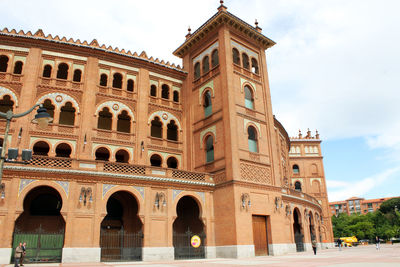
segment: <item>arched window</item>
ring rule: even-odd
[[[169,99],[169,86],[165,84],[163,84],[162,87],[162,93],[161,97],[165,99]]]
[[[194,78],[197,79],[200,77],[200,64],[198,61],[194,66]]]
[[[259,74],[259,69],[257,60],[254,58],[251,59],[252,67],[252,72],[256,74]]]
[[[125,150],[121,149],[116,152],[115,157],[116,162],[124,163],[128,163],[129,161],[129,153]]]
[[[150,95],[154,97],[158,96],[157,95],[157,89],[156,85],[152,84],[154,85],[151,85],[150,90]]]
[[[73,107],[71,102],[67,102],[61,109],[59,121],[59,124],[70,125],[74,125],[75,115],[75,108]]]
[[[17,61],[17,63],[16,61],[14,65],[14,69],[13,73],[16,74],[21,74],[22,72],[23,62],[21,61]]]
[[[111,130],[112,128],[112,115],[107,107],[104,107],[102,111],[99,112],[98,117],[98,124],[97,128],[100,129]]]
[[[95,160],[97,160],[108,161],[110,157],[110,155],[109,150],[104,147],[101,147],[97,149],[95,153]]]
[[[151,122],[151,136],[153,137],[162,138],[162,122],[161,122],[159,117],[155,117]]]
[[[35,143],[33,147],[33,155],[48,156],[48,153],[50,149],[49,145],[45,142],[44,141],[40,141],[36,143]]]
[[[43,69],[43,73],[42,76],[45,77],[49,78],[51,77],[52,67],[51,65],[45,65]]]
[[[206,163],[214,161],[214,149],[213,138],[210,134],[206,139],[205,143],[206,151]]]
[[[302,191],[302,187],[300,182],[298,181],[296,181],[295,184],[295,190],[300,191]]]
[[[62,143],[57,146],[55,151],[56,153],[56,157],[64,157],[69,158],[71,154],[72,150],[70,146],[71,145],[69,145],[65,143]]]
[[[178,165],[178,162],[176,158],[174,157],[169,157],[167,160],[167,164],[168,168],[171,168],[176,169]]]
[[[320,185],[319,181],[315,180],[312,182],[312,192],[315,193],[320,193]]]
[[[213,51],[211,57],[212,59],[211,60],[212,68],[217,67],[215,66],[219,65],[219,58],[218,51],[217,49]]]
[[[178,139],[178,128],[174,120],[171,120],[169,124],[167,126],[167,139],[170,140],[177,141]]]
[[[113,78],[113,80],[112,87],[117,88],[123,89],[122,88],[122,75],[119,73],[114,73]]]
[[[234,64],[240,65],[240,56],[239,51],[235,48],[233,48],[232,51],[233,59],[233,63],[236,63]]]
[[[74,70],[73,81],[76,82],[81,82],[82,71],[80,69],[76,69]]]
[[[123,110],[118,116],[117,127],[117,131],[120,132],[130,133],[131,123],[131,117],[129,116],[127,111]]]
[[[108,77],[107,75],[103,73],[102,75],[101,73],[100,80],[100,86],[107,86],[108,81]]]
[[[311,173],[314,174],[318,174],[318,169],[316,164],[312,164],[311,167]]]
[[[295,174],[299,174],[299,166],[295,164],[296,165],[293,165],[292,169],[293,167],[293,173]]]
[[[43,103],[43,107],[46,108],[48,114],[54,119],[54,114],[55,106],[53,105],[51,100],[50,99],[46,99]]]
[[[212,109],[211,94],[209,90],[207,90],[204,95],[203,105],[204,109],[204,116],[206,117],[211,115],[212,113]]]
[[[248,54],[242,53],[242,56],[243,68],[248,69],[250,68],[249,59],[250,58],[246,55]]]
[[[256,132],[256,130],[253,126],[249,126],[251,127],[248,127],[248,141],[249,151],[257,153],[258,151],[257,130]]]
[[[162,164],[162,159],[160,155],[156,154],[155,154],[151,156],[150,160],[151,166],[153,166],[160,167]]]
[[[134,88],[134,81],[132,79],[128,79],[127,84],[127,91],[132,92],[133,92]]]
[[[244,88],[245,94],[245,107],[249,109],[254,109],[254,101],[252,89],[251,90],[250,86],[246,85]]]
[[[179,102],[179,92],[175,90],[173,93],[173,101],[175,102]]]
[[[9,58],[7,56],[1,55],[0,58],[0,72],[7,72]]]
[[[9,95],[4,95],[4,96],[0,101],[0,112],[6,113],[6,112],[10,110],[13,111],[13,107],[14,103]]]
[[[57,75],[57,79],[67,79],[68,77],[68,72],[69,66],[65,63],[60,63],[58,66]]]
[[[206,55],[203,59],[202,64],[203,69],[202,67],[203,74],[204,74],[208,72],[210,68],[209,61],[209,57],[207,56]]]

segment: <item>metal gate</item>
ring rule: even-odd
[[[21,243],[26,242],[26,254],[24,259],[24,263],[47,262],[61,262],[63,245],[64,243],[64,229],[63,229],[56,233],[47,232],[40,227],[39,229],[33,232],[26,232],[14,231],[13,240],[13,252],[14,252],[16,247]],[[12,257],[11,261],[14,262],[14,253],[13,253]]]
[[[138,261],[142,260],[142,253],[143,235],[142,231],[135,233],[126,233],[121,229],[116,230],[110,229],[101,229],[101,238],[100,242],[101,250],[101,261],[107,262],[112,261]]]
[[[205,246],[204,248],[206,236],[205,233],[196,234],[191,232],[189,229],[187,232],[183,233],[176,233],[174,230],[173,237],[174,253],[175,259],[194,259],[205,258]],[[195,235],[199,236],[201,240],[201,244],[200,246],[196,248],[191,245],[191,238]]]
[[[304,250],[303,235],[298,233],[296,233],[295,236],[296,252],[303,252]]]

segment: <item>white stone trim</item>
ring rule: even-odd
[[[171,120],[174,120],[176,123],[179,129],[177,130],[182,131],[182,128],[180,123],[178,119],[174,115],[169,112],[165,111],[155,111],[157,112],[153,112],[149,117],[148,121],[148,125],[151,125],[151,121],[157,116],[161,119],[160,120],[163,124],[165,126],[170,123]]]
[[[165,261],[174,260],[174,247],[143,247],[142,250],[142,260],[145,261],[157,261],[161,260]]]
[[[296,244],[294,243],[281,243],[279,244],[270,244],[268,245],[269,255],[274,256],[282,255],[296,252]]]
[[[255,99],[258,99],[257,88],[255,84],[255,83],[252,82],[245,79],[241,77],[240,76],[241,88],[241,93],[245,92],[244,91],[244,87],[245,83],[246,83],[250,84],[252,89],[254,90],[254,95]]]
[[[15,51],[24,52],[29,52],[29,48],[16,47],[14,46],[0,45],[0,49],[7,50]]]
[[[74,98],[66,94],[62,93],[50,93],[45,95],[44,94],[41,98],[40,97],[36,103],[37,104],[41,104],[45,101],[44,100],[48,99],[52,100],[52,104],[54,104],[57,108],[59,111],[61,107],[65,105],[66,102],[72,102],[74,109],[75,107],[78,115],[80,112],[79,104],[77,102]],[[55,99],[61,99],[61,101],[59,102]],[[61,96],[61,98],[58,97]]]
[[[258,58],[258,54],[245,47],[238,43],[233,40],[231,40],[231,45],[239,50],[240,54],[241,55],[244,51],[250,58],[250,60],[252,56],[253,57],[259,61]],[[251,64],[251,59],[250,62]]]
[[[192,62],[193,62],[193,66],[198,62],[202,63],[201,62],[204,56],[209,55],[210,60],[211,58],[211,54],[214,49],[219,48],[219,44],[217,40],[216,42],[209,47],[200,54],[194,58]]]
[[[206,134],[210,132],[214,134],[214,143],[215,145],[217,136],[216,131],[216,125],[214,125],[210,127],[202,131],[201,130],[200,137],[200,147],[202,150],[203,146],[203,138]]]
[[[11,257],[12,253],[12,248],[0,248],[0,264],[9,264],[10,262]]]
[[[234,245],[230,246],[216,246],[216,256],[219,258],[250,258],[255,257],[255,254],[254,245]]]
[[[62,263],[83,262],[100,262],[101,248],[99,247],[82,247],[80,248],[76,247],[70,248],[65,248],[65,246],[62,250]]]
[[[174,82],[181,84],[183,84],[183,81],[163,75],[155,73],[156,72],[149,72],[149,75],[164,79],[169,81]]]
[[[211,81],[210,81],[204,85],[199,89],[199,105],[203,104],[202,103],[202,95],[204,90],[208,88],[210,88],[212,93],[212,97],[215,97],[214,88],[214,84],[212,79]]]
[[[0,97],[3,97],[5,95],[9,95],[11,96],[11,100],[13,100],[15,104],[16,107],[18,107],[18,99],[14,92],[7,88],[0,86]]]
[[[140,70],[137,68],[136,68],[124,65],[111,62],[102,60],[99,60],[99,64],[109,66],[114,67],[125,70],[129,70],[137,72]]]
[[[43,50],[42,53],[44,55],[49,55],[57,57],[61,57],[70,59],[74,59],[78,60],[87,61],[87,57],[78,56],[74,55],[67,54],[55,52]]]
[[[14,56],[14,61],[13,59],[14,63],[16,63],[14,62],[20,61],[24,63],[25,65],[26,61],[26,57],[22,56]]]
[[[244,134],[247,135],[247,129],[250,125],[254,124],[258,130],[258,140],[261,139],[262,135],[261,134],[261,128],[259,123],[257,122],[256,122],[246,119],[243,120],[244,124]]]
[[[104,102],[98,106],[94,114],[98,116],[98,114],[104,107],[108,107],[110,112],[112,113],[114,118],[118,118],[116,117],[124,110],[126,110],[130,116],[132,121],[135,121],[135,118],[133,113],[131,109],[126,105],[120,102],[116,101],[108,101]]]

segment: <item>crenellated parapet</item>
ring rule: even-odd
[[[315,141],[320,141],[320,136],[317,129],[314,136],[312,136],[310,129],[307,129],[306,135],[304,137],[301,131],[300,129],[299,132],[298,136],[292,137],[290,137],[290,140],[299,140],[308,141],[306,140]]]

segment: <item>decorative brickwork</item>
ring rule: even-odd
[[[146,168],[143,166],[138,166],[120,163],[113,163],[109,162],[104,164],[104,171],[108,172],[121,173],[130,174],[134,174],[145,175],[146,171]]]
[[[271,168],[258,166],[254,164],[252,164],[241,162],[240,165],[240,171],[242,180],[265,184],[271,184],[271,174],[270,169]]]
[[[183,171],[175,170],[173,171],[172,172],[172,177],[177,178],[192,180],[203,181],[205,181],[205,174],[203,173],[198,173]]]
[[[34,156],[30,162],[27,164],[35,166],[47,167],[68,168],[68,169],[72,167],[72,159],[66,158],[54,158],[44,157]]]
[[[225,172],[222,172],[215,174],[213,177],[215,183],[218,184],[226,181],[226,174]]]

